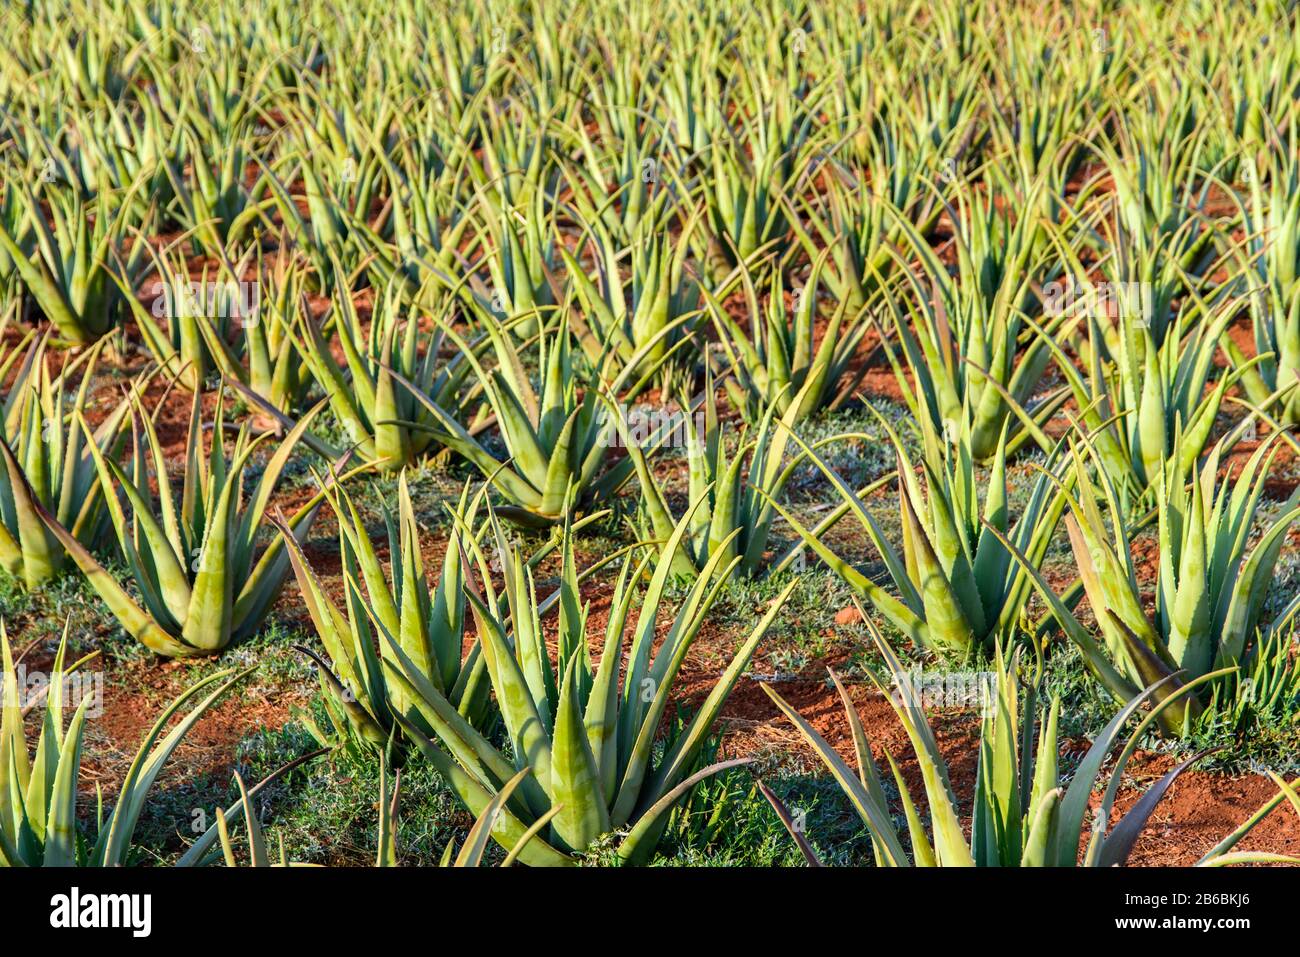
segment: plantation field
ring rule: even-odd
[[[1292,4],[798,2],[621,4],[592,0],[317,5],[48,0],[0,11],[0,380],[1,864],[116,865],[1223,866],[1300,864],[1300,128],[1300,27]]]

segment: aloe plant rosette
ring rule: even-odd
[[[28,753],[13,657],[4,625],[0,623],[0,651],[4,670],[3,717],[0,721],[0,773],[7,785],[0,789],[0,865],[15,867],[123,866],[135,862],[134,833],[153,786],[164,765],[199,719],[247,674],[225,669],[203,678],[170,703],[149,730],[136,753],[119,790],[116,802],[105,818],[101,796],[97,833],[92,842],[85,842],[78,832],[77,796],[86,722],[103,701],[96,693],[82,695],[65,729],[64,716],[70,684],[65,679],[86,660],[65,667],[67,630],[55,656],[35,754]],[[200,852],[216,838],[215,828],[195,842]],[[165,727],[188,706],[190,710],[167,732]]]
[[[1029,687],[1021,703],[1015,654],[1008,660],[998,653],[993,686],[982,689],[983,714],[969,840],[958,815],[959,806],[946,763],[925,713],[925,699],[911,673],[868,619],[873,644],[885,659],[888,674],[869,673],[874,686],[888,700],[904,729],[919,764],[930,820],[929,834],[894,755],[884,751],[900,797],[911,851],[910,855],[885,795],[884,782],[856,708],[840,678],[831,673],[850,725],[858,769],[856,773],[799,712],[766,684],[763,688],[810,744],[845,793],[870,832],[877,867],[969,867],[973,866],[1078,867],[1083,845],[1083,866],[1121,866],[1126,862],[1142,829],[1177,777],[1204,753],[1186,759],[1165,774],[1111,827],[1110,819],[1124,771],[1145,731],[1179,699],[1167,695],[1140,722],[1119,753],[1104,790],[1099,813],[1088,813],[1107,758],[1120,740],[1123,727],[1146,701],[1157,698],[1156,685],[1138,694],[1096,736],[1066,785],[1061,778],[1058,744],[1060,698],[1038,711],[1036,684]],[[818,862],[806,839],[792,831],[812,864]],[[781,812],[782,805],[769,793],[768,797]]]
[[[389,678],[381,661],[393,659],[392,646],[399,646],[420,675],[441,693],[471,725],[481,728],[488,716],[488,683],[477,644],[464,654],[465,618],[463,538],[473,525],[482,494],[471,497],[467,486],[454,512],[455,519],[438,578],[429,579],[421,552],[418,526],[405,471],[399,476],[397,513],[383,507],[386,544],[394,570],[387,576],[380,561],[380,548],[372,539],[351,497],[343,489],[330,490],[329,499],[337,519],[346,600],[343,610],[334,602],[303,551],[299,539],[288,526],[276,520],[306,606],[329,661],[303,648],[318,663],[331,731],[325,732],[309,723],[319,741],[330,744],[356,739],[384,749],[397,727],[394,715],[401,714],[430,734],[404,687]]]
[[[903,537],[901,554],[887,538],[868,506],[816,452],[805,446],[807,453],[832,483],[844,504],[854,513],[885,565],[897,597],[847,562],[778,504],[778,508],[807,544],[860,596],[917,645],[945,655],[967,656],[981,649],[990,652],[998,639],[1012,636],[1033,590],[1028,572],[1012,562],[1013,549],[1019,549],[1029,567],[1036,568],[1045,555],[1065,506],[1064,495],[1055,487],[1051,473],[1062,470],[1060,446],[1034,484],[1025,507],[1012,524],[1006,463],[1007,435],[1005,426],[986,479],[977,474],[967,443],[960,441],[944,456],[933,428],[922,428],[926,453],[919,468],[926,480],[923,485],[899,435],[881,417],[880,421],[898,455],[899,502]],[[930,463],[947,459],[940,472]]]
[[[503,571],[508,622],[485,575],[481,597],[471,583],[468,597],[495,698],[511,746],[509,756],[468,725],[394,642],[390,646],[395,663],[387,665],[393,679],[407,689],[435,736],[427,737],[406,721],[403,727],[471,812],[478,815],[509,780],[526,767],[532,770],[504,809],[491,837],[511,851],[539,819],[554,812],[549,825],[520,853],[520,860],[533,865],[564,865],[609,832],[627,830],[618,847],[622,860],[643,864],[653,852],[673,807],[703,777],[748,761],[740,758],[697,769],[697,759],[718,712],[796,583],[786,586],[748,636],[682,734],[658,754],[655,744],[681,664],[737,559],[722,572],[723,552],[716,552],[679,607],[661,645],[655,651],[656,624],[672,562],[653,551],[638,563],[625,558],[615,589],[599,662],[595,665],[585,636],[589,609],[580,603],[570,533],[565,534],[556,653],[550,653],[534,597],[536,583],[498,533],[498,560]],[[621,687],[619,678],[636,581],[652,566],[653,572],[632,632]],[[665,551],[670,557],[686,534],[689,516],[679,523]],[[474,542],[468,541],[482,570],[491,567]]]
[[[289,568],[281,541],[273,539],[259,555],[256,540],[275,486],[316,410],[305,416],[268,459],[243,500],[253,454],[270,435],[252,438],[247,424],[241,426],[230,458],[224,451],[224,413],[219,399],[210,455],[203,456],[199,394],[194,395],[192,406],[181,495],[177,496],[168,473],[166,457],[151,418],[136,405],[132,428],[134,444],[130,474],[91,445],[116,536],[144,607],[49,513],[41,508],[43,518],[125,630],[156,653],[170,658],[212,655],[255,631],[279,591]],[[298,536],[306,537],[325,493],[322,489],[295,512],[288,522]],[[159,515],[153,511],[148,481],[149,465],[158,484]],[[130,523],[119,495],[119,489],[131,506]]]
[[[1263,644],[1256,635],[1287,530],[1300,515],[1300,491],[1293,493],[1253,547],[1248,548],[1267,476],[1278,449],[1274,442],[1265,442],[1253,453],[1234,482],[1216,479],[1227,440],[1219,442],[1185,486],[1173,460],[1157,481],[1156,509],[1159,551],[1155,617],[1148,616],[1116,485],[1102,468],[1091,478],[1086,461],[1101,461],[1092,444],[1072,453],[1079,492],[1069,496],[1067,527],[1083,587],[1098,620],[1103,640],[1099,645],[1036,571],[1030,571],[1034,585],[1068,636],[1082,651],[1088,666],[1117,701],[1128,701],[1136,689],[1169,679],[1160,697],[1204,676],[1247,663]],[[1184,734],[1203,709],[1199,695],[1185,695],[1178,708],[1165,711],[1161,730],[1170,735]],[[1278,617],[1285,622],[1300,605],[1300,599],[1293,599]],[[1024,556],[1013,551],[1018,562],[1024,565]]]
[[[485,316],[484,322],[498,362],[488,371],[473,354],[473,348],[451,329],[447,334],[457,343],[481,385],[485,404],[491,409],[509,457],[503,461],[486,448],[446,409],[403,375],[394,375],[432,415],[433,424],[421,427],[433,432],[444,444],[476,466],[508,502],[496,511],[515,525],[546,528],[564,520],[570,509],[580,511],[605,502],[631,478],[634,470],[630,458],[612,461],[610,453],[618,439],[616,413],[600,392],[615,394],[639,365],[639,359],[628,363],[620,377],[605,387],[594,377],[580,375],[572,354],[567,324],[550,333],[539,332],[537,345],[540,370],[540,390],[534,387],[526,372],[520,351],[504,328]]]
[[[87,445],[87,438],[100,455],[116,456],[123,445],[129,402],[124,400],[89,434],[80,425],[97,368],[98,344],[77,359],[67,362],[59,375],[51,377],[46,359],[48,335],[27,350],[3,406],[4,434],[0,447],[5,466],[0,472],[0,565],[33,590],[62,570],[66,556],[65,548],[41,519],[40,508],[47,509],[82,546],[95,547],[108,529],[108,519],[94,455]],[[76,391],[69,402],[65,387],[75,383]]]

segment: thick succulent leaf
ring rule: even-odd
[[[810,743],[870,830],[874,841],[884,848],[887,866],[906,866],[910,861],[894,828],[888,806],[881,803],[864,787],[858,777],[812,725],[765,682],[762,688],[778,707]]]
[[[197,682],[178,697],[163,712],[146,735],[123,781],[118,800],[97,843],[94,856],[98,863],[108,866],[125,864],[135,829],[153,784],[168,758],[202,716],[250,672],[234,672],[227,670],[215,673]],[[212,685],[218,685],[164,736],[163,731],[172,718],[190,701]]]
[[[88,695],[80,704],[63,738],[62,748],[58,756],[57,771],[53,783],[48,816],[44,826],[44,854],[42,864],[47,867],[67,867],[76,865],[76,799],[85,719],[94,697]]]
[[[98,563],[90,552],[56,521],[53,515],[36,503],[37,510],[117,620],[128,633],[155,652],[166,657],[187,657],[208,653],[176,640],[149,615],[140,608],[110,574]]]
[[[1211,752],[1203,751],[1182,762],[1164,775],[1146,791],[1128,812],[1103,839],[1098,860],[1098,867],[1125,866],[1135,844],[1151,815],[1179,775],[1198,760]]]
[[[498,817],[512,793],[531,769],[525,768],[505,783],[479,815],[466,837],[465,842],[454,863],[455,867],[476,867],[480,865],[493,829],[497,825]]]
[[[931,815],[936,859],[940,866],[975,866],[957,815],[957,802],[948,777],[947,768],[924,714],[911,677],[893,650],[867,616],[863,614],[875,646],[886,662],[896,694],[891,694],[887,685],[873,675],[873,680],[888,699],[908,735],[921,768]]]
[[[555,833],[566,846],[578,851],[584,850],[603,834],[610,830],[610,820],[597,766],[579,710],[578,697],[578,659],[576,655],[569,660],[560,692],[552,747],[551,782],[548,790],[554,803],[565,808],[553,818],[552,826]]]
[[[816,867],[822,867],[821,862],[812,846],[802,832],[802,828],[795,825],[794,819],[786,805],[760,779],[757,784],[761,794],[765,797],[796,844],[809,866]]]

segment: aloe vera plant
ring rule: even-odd
[[[1216,172],[1204,157],[1208,127],[1196,123],[1194,100],[1184,94],[1157,114],[1139,110],[1128,111],[1112,142],[1104,137],[1089,142],[1104,166],[1082,188],[1075,204],[1084,206],[1106,180],[1111,190],[1107,198],[1114,211],[1103,220],[1107,234],[1088,238],[1107,252],[1102,263],[1103,276],[1113,284],[1138,284],[1149,290],[1152,303],[1147,323],[1157,346],[1162,345],[1173,316],[1172,302],[1179,296],[1199,289],[1202,278],[1212,272],[1216,261],[1215,239],[1223,224],[1211,210],[1210,199]],[[1108,333],[1118,331],[1105,319]]]
[[[875,627],[869,624],[873,643],[887,663],[888,675],[869,674],[874,685],[889,701],[904,728],[920,768],[931,824],[929,835],[893,754],[885,752],[906,818],[910,855],[888,804],[881,775],[853,701],[836,674],[831,673],[852,730],[857,774],[798,712],[765,683],[763,689],[812,746],[850,800],[870,832],[877,867],[968,866],[1078,867],[1081,845],[1086,842],[1082,866],[1123,866],[1144,826],[1176,778],[1203,754],[1185,760],[1159,779],[1124,816],[1109,824],[1125,767],[1145,731],[1176,698],[1168,698],[1140,721],[1111,768],[1099,811],[1089,817],[1091,794],[1101,780],[1102,767],[1121,738],[1122,728],[1155,693],[1154,685],[1131,699],[1094,739],[1066,787],[1061,780],[1058,751],[1059,697],[1041,710],[1032,685],[1021,708],[1017,656],[997,656],[996,693],[986,690],[969,840],[964,834],[950,772],[924,714],[924,702],[914,679]]]
[[[122,201],[115,210],[106,197],[88,201],[72,190],[46,189],[42,195],[48,205],[48,216],[36,194],[28,187],[21,194],[35,235],[30,252],[21,247],[20,240],[0,218],[0,248],[6,253],[33,302],[66,340],[79,345],[91,343],[109,331],[118,320],[120,291],[111,269],[120,268],[128,285],[137,277],[144,258],[144,244],[136,243],[118,268],[110,265],[127,232],[131,217],[130,206]]]
[[[498,364],[487,371],[473,353],[473,347],[452,329],[446,329],[479,382],[486,407],[490,409],[510,459],[502,461],[486,448],[449,411],[405,377],[394,375],[432,416],[432,425],[422,426],[479,470],[508,501],[496,511],[513,523],[533,527],[551,527],[566,518],[566,509],[585,511],[611,498],[630,478],[635,470],[629,457],[611,464],[608,456],[617,439],[616,413],[600,391],[616,394],[640,363],[631,361],[620,376],[605,388],[593,378],[580,375],[572,354],[569,327],[563,323],[553,332],[542,331],[537,338],[541,389],[534,388],[525,371],[520,350],[505,327],[484,316],[485,330]]]
[[[1013,525],[1008,495],[1005,431],[986,480],[979,478],[968,446],[960,441],[944,454],[934,429],[923,428],[926,454],[921,459],[924,487],[898,433],[882,417],[880,421],[898,456],[898,484],[903,533],[902,554],[887,540],[867,505],[815,451],[804,445],[806,453],[831,481],[842,500],[856,516],[884,563],[897,597],[835,554],[815,530],[810,531],[779,505],[775,506],[804,540],[854,591],[918,646],[943,654],[968,656],[981,649],[991,651],[998,640],[1008,640],[1018,626],[1033,589],[1028,572],[1013,562],[1007,537],[1033,569],[1042,562],[1066,504],[1054,476],[1065,469],[1059,445],[1030,490],[1029,499]],[[946,462],[936,470],[933,461]]]
[[[365,182],[359,182],[355,160],[346,157],[333,171],[324,162],[312,163],[312,146],[308,143],[299,143],[278,157],[279,173],[264,163],[265,180],[279,223],[311,265],[316,287],[326,293],[355,289],[369,265],[368,258],[374,251],[371,230],[355,227],[366,220],[373,191],[380,180],[367,172]],[[298,175],[303,179],[308,210],[306,216],[300,211],[289,186]],[[264,213],[263,222],[273,229],[276,224]]]
[[[356,740],[383,749],[396,728],[394,714],[402,714],[424,727],[408,693],[386,675],[380,659],[392,659],[391,645],[397,643],[427,682],[431,682],[470,724],[481,727],[488,716],[486,673],[477,644],[464,655],[465,621],[463,535],[471,534],[481,495],[470,497],[468,486],[462,493],[439,575],[431,581],[424,567],[416,518],[404,472],[399,476],[397,514],[384,507],[388,554],[395,570],[386,577],[377,550],[350,496],[342,489],[332,489],[327,496],[337,519],[346,601],[340,611],[312,568],[291,528],[277,522],[312,622],[326,652],[328,663],[308,649],[304,649],[317,663],[330,729],[324,731],[304,715],[315,737],[326,745]]]
[[[274,540],[258,555],[257,536],[274,490],[293,452],[319,406],[301,419],[253,478],[251,457],[269,436],[251,438],[247,423],[241,426],[229,458],[224,449],[225,414],[223,400],[218,400],[210,455],[203,455],[200,398],[196,393],[192,402],[183,481],[177,497],[153,420],[133,398],[131,473],[89,443],[121,553],[139,590],[143,608],[72,534],[38,503],[37,510],[123,628],[152,651],[167,658],[212,655],[255,631],[282,587],[289,563],[281,541]],[[322,488],[294,513],[287,522],[297,536],[306,537],[326,492]],[[158,514],[154,511],[148,478],[151,465],[158,489]],[[130,524],[119,494],[125,494],[131,509]],[[83,417],[77,417],[87,435],[92,435]]]
[[[841,301],[830,317],[819,342],[815,336],[821,275],[828,256],[824,252],[813,264],[806,284],[794,293],[792,310],[785,305],[785,283],[779,271],[772,274],[769,298],[762,307],[749,271],[739,272],[751,325],[748,331],[728,313],[716,295],[705,290],[705,298],[718,335],[720,350],[725,356],[729,375],[725,382],[731,401],[750,421],[758,421],[770,405],[782,416],[794,406],[793,425],[822,409],[836,410],[844,403],[867,371],[864,363],[854,374],[849,370],[869,325],[858,315],[849,315],[849,300]]]
[[[162,163],[174,196],[173,213],[188,235],[193,252],[222,257],[242,249],[267,212],[274,206],[274,199],[269,196],[269,178],[264,171],[250,187],[244,181],[250,159],[252,114],[245,114],[234,129],[220,129],[192,107],[176,128],[184,131],[190,172],[187,178],[174,163],[163,159]]]
[[[511,65],[500,51],[509,28],[480,8],[461,8],[454,11],[446,11],[431,24],[429,32],[437,38],[416,61],[422,66],[427,64],[430,75],[430,85],[439,88],[442,94],[437,104],[438,112],[445,115],[453,132],[461,139],[472,143],[477,133],[474,122],[482,102],[498,83],[501,76]]]
[[[40,517],[42,508],[55,515],[81,546],[93,547],[100,543],[108,529],[108,518],[94,455],[85,443],[93,443],[99,455],[116,456],[124,444],[129,401],[122,400],[91,434],[81,427],[101,348],[99,344],[65,365],[57,376],[52,376],[47,361],[48,334],[10,358],[24,356],[2,408],[4,433],[0,448],[5,463],[0,475],[0,564],[29,589],[36,589],[64,568],[66,550]],[[76,387],[72,397],[68,398],[69,387]]]
[[[1217,479],[1225,443],[1220,441],[1186,485],[1173,464],[1158,479],[1155,510],[1158,523],[1159,565],[1156,577],[1156,615],[1148,618],[1133,559],[1130,534],[1113,479],[1099,467],[1095,480],[1088,475],[1087,461],[1099,462],[1101,456],[1091,444],[1072,452],[1078,493],[1070,496],[1067,526],[1079,574],[1104,638],[1100,646],[1072,613],[1066,610],[1036,571],[1031,573],[1038,591],[1106,689],[1121,703],[1131,697],[1132,689],[1169,679],[1165,687],[1171,691],[1203,676],[1246,663],[1258,649],[1257,628],[1287,530],[1300,515],[1300,490],[1292,495],[1252,549],[1248,547],[1268,471],[1278,450],[1275,441],[1262,443],[1232,482]],[[1184,734],[1203,709],[1200,695],[1185,695],[1178,707],[1167,710],[1161,727],[1167,734]],[[1300,604],[1296,599],[1280,617],[1287,620]]]
[[[1007,57],[990,65],[1004,75],[1004,85],[1025,91],[1025,95],[1008,111],[990,103],[990,132],[1000,151],[1004,151],[1010,180],[1026,185],[1046,176],[1050,186],[1043,196],[1044,210],[1054,222],[1053,199],[1064,194],[1064,185],[1082,161],[1082,144],[1087,122],[1096,114],[1101,91],[1100,77],[1085,75],[1066,78],[1060,69],[1054,43],[1019,24],[1007,32]],[[1100,51],[1107,60],[1116,56],[1118,50]],[[1018,18],[1028,13],[1016,11]]]
[[[413,115],[404,113],[395,118],[400,137],[392,156],[380,150],[376,155],[384,170],[393,199],[387,227],[390,237],[355,216],[350,224],[353,232],[368,251],[372,284],[382,288],[395,279],[408,283],[411,293],[428,287],[457,290],[453,277],[461,271],[462,257],[472,255],[483,238],[474,232],[477,223],[468,210],[469,203],[460,186],[469,176],[462,154],[463,147],[446,128],[447,119],[434,103]]]
[[[76,167],[82,190],[87,194],[117,190],[127,194],[137,221],[147,219],[151,203],[161,210],[169,210],[177,200],[166,172],[169,166],[184,165],[187,158],[183,124],[174,123],[159,101],[147,95],[133,95],[134,91],[117,101],[103,92],[91,110],[73,115],[72,124],[76,132],[76,146],[70,149],[64,169]],[[131,185],[142,178],[145,182],[140,189],[129,192]]]
[[[805,458],[802,453],[785,462],[785,451],[799,407],[791,405],[780,420],[775,419],[776,405],[770,406],[751,437],[744,431],[730,460],[722,438],[712,377],[706,372],[702,422],[698,422],[688,397],[679,398],[679,434],[687,448],[689,480],[687,509],[691,515],[689,531],[675,555],[668,555],[675,575],[690,577],[706,567],[715,553],[722,549],[724,559],[741,558],[735,574],[748,577],[789,567],[804,547],[799,542],[765,566],[776,501]],[[668,542],[677,523],[670,508],[667,490],[657,481],[635,439],[619,424],[637,472],[644,512],[643,537]],[[810,534],[819,538],[848,511],[844,504],[822,519]],[[856,436],[834,435],[812,445],[813,449]]]
[[[133,289],[119,277],[115,277],[138,328],[145,347],[154,357],[166,377],[191,391],[200,390],[211,372],[222,367],[221,362],[231,350],[228,343],[237,328],[257,325],[259,319],[256,293],[238,278],[254,255],[252,249],[236,264],[222,258],[215,268],[205,263],[197,279],[192,278],[184,257],[174,245],[160,254],[150,247],[157,278],[144,290],[151,297],[147,306],[136,297]]]
[[[891,249],[903,240],[902,221],[911,223],[919,235],[929,237],[943,210],[941,195],[927,184],[939,152],[928,142],[917,142],[910,130],[889,115],[859,130],[853,129],[840,152],[819,157],[817,169],[826,187],[811,196],[800,190],[790,200],[803,215],[790,218],[790,227],[809,259],[815,262],[823,250],[829,250],[822,278],[834,301],[844,303],[850,314],[859,314],[890,279],[895,262]],[[858,153],[871,173],[867,179],[854,175]],[[858,151],[851,144],[857,136],[863,137],[865,149]]]
[[[1013,454],[1030,439],[1045,453],[1053,446],[1041,427],[1070,394],[1061,387],[1038,396],[1041,380],[1053,357],[1046,339],[1067,319],[1063,313],[1046,317],[1043,335],[1037,338],[1027,322],[1029,309],[1040,308],[1033,291],[1035,282],[1048,282],[1053,273],[1044,265],[1050,251],[1035,216],[1024,215],[1014,222],[991,196],[981,198],[963,187],[948,212],[961,225],[954,239],[958,269],[953,277],[922,235],[906,219],[898,222],[909,253],[921,263],[919,273],[903,262],[900,267],[910,294],[903,297],[905,310],[889,309],[894,335],[903,354],[902,363],[886,340],[886,353],[909,411],[951,437],[961,433],[976,461],[987,462],[995,455],[1004,429],[1008,429],[1008,452]],[[1039,180],[1027,202],[1036,203],[1046,184]]]
[[[689,244],[698,216],[692,215],[675,238],[663,226],[664,193],[660,193],[633,233],[626,270],[622,265],[624,251],[594,212],[586,223],[598,274],[590,278],[576,257],[561,245],[560,252],[585,318],[586,333],[578,338],[589,360],[611,378],[617,377],[633,359],[641,365],[632,372],[640,377],[627,392],[634,396],[650,375],[665,373],[669,357],[683,345],[701,313],[699,291],[684,272]]]
[[[478,519],[486,488],[471,495],[467,485],[454,508],[447,506],[453,522],[438,576],[431,579],[423,560],[418,524],[405,472],[399,476],[396,514],[383,505],[386,542],[376,543],[366,530],[360,514],[346,489],[330,487],[326,495],[337,520],[346,601],[342,609],[334,602],[288,525],[272,517],[287,547],[294,573],[326,658],[307,647],[298,648],[316,663],[329,727],[325,730],[308,713],[297,714],[321,745],[385,749],[401,729],[394,716],[399,714],[431,734],[403,687],[387,676],[382,661],[392,660],[391,645],[395,643],[472,726],[486,730],[492,719],[487,696],[490,687],[478,644],[465,651],[466,630],[464,587],[467,537],[482,537],[487,521]],[[556,547],[553,541],[537,549],[525,562],[534,568]],[[386,576],[380,557],[384,543],[394,569]],[[601,514],[577,523],[580,528]]]
[[[702,257],[715,284],[735,267],[750,263],[772,244],[783,254],[786,241],[787,193],[791,192],[805,169],[817,96],[795,97],[787,81],[778,80],[767,90],[750,75],[742,73],[737,79],[738,93],[733,123],[722,122],[720,134],[708,146],[701,163],[705,170],[698,180],[707,215],[708,245]]]
[[[368,326],[362,322],[352,299],[340,281],[333,302],[332,324],[345,358],[346,369],[335,359],[322,328],[307,315],[299,315],[298,348],[315,380],[324,388],[331,408],[364,459],[375,462],[381,471],[395,472],[412,463],[434,447],[439,421],[430,411],[430,403],[456,422],[457,428],[471,436],[482,424],[480,420],[461,426],[462,418],[468,421],[466,386],[471,383],[471,357],[481,344],[465,343],[465,352],[446,359],[440,354],[448,337],[438,322],[431,334],[421,331],[421,310],[404,299],[400,285],[392,283],[377,302]]]
[[[249,316],[240,315],[235,337],[222,336],[216,323],[200,323],[198,328],[204,338],[207,358],[227,382],[239,383],[244,393],[251,393],[277,412],[287,414],[301,408],[314,381],[307,363],[303,361],[294,332],[294,324],[304,308],[306,277],[303,269],[292,264],[282,249],[272,268],[259,261],[255,291]],[[243,294],[239,301],[242,314],[250,297]]]
[[[541,117],[534,117],[532,123],[517,127],[511,122],[513,114],[524,111],[520,108],[506,112],[492,112],[480,119],[481,134],[487,146],[481,162],[473,156],[466,156],[467,169],[475,185],[474,200],[470,212],[478,224],[476,230],[480,238],[480,260],[466,277],[478,306],[519,335],[531,336],[537,332],[543,315],[557,303],[555,276],[562,265],[556,249],[555,207],[546,184],[554,175]],[[489,284],[483,283],[478,274],[486,270]]]
[[[9,784],[0,791],[0,866],[123,866],[134,861],[133,835],[154,784],[165,763],[197,721],[247,674],[224,670],[201,679],[170,703],[150,728],[136,752],[110,813],[105,817],[101,800],[93,843],[80,840],[77,831],[77,796],[85,725],[94,706],[104,704],[94,693],[82,697],[65,729],[64,722],[66,678],[78,665],[66,666],[66,632],[56,655],[35,755],[29,757],[13,659],[7,635],[0,624],[0,649],[3,653],[4,679],[3,720],[0,724],[0,773]],[[189,710],[169,731],[166,726],[188,706]]]
[[[611,74],[592,71],[586,81],[596,123],[594,131],[579,123],[571,127],[554,122],[548,132],[580,155],[578,160],[560,165],[560,172],[572,186],[573,200],[581,220],[588,222],[598,219],[618,246],[626,246],[652,224],[665,225],[664,213],[675,208],[669,198],[687,192],[676,176],[682,164],[680,157],[655,126],[641,122],[654,91],[645,83],[639,66],[630,62],[614,65]]]
[[[1284,152],[1290,159],[1278,159],[1266,166],[1249,164],[1249,202],[1241,205],[1247,242],[1234,250],[1239,259],[1241,280],[1245,286],[1257,360],[1254,364],[1228,334],[1222,343],[1236,367],[1243,369],[1242,384],[1254,405],[1274,412],[1284,428],[1300,423],[1300,344],[1300,230],[1300,164],[1294,158],[1294,150]],[[1266,170],[1268,175],[1267,192],[1263,182]]]
[[[1243,376],[1248,366],[1216,374],[1214,356],[1236,309],[1232,297],[1224,296],[1212,304],[1197,300],[1184,304],[1160,345],[1139,315],[1130,315],[1126,304],[1119,307],[1126,319],[1120,323],[1113,362],[1103,361],[1101,323],[1095,310],[1076,315],[1076,321],[1086,321],[1091,344],[1086,373],[1078,370],[1057,341],[1042,332],[1076,403],[1080,423],[1088,429],[1104,469],[1114,480],[1121,499],[1130,511],[1150,500],[1150,489],[1169,464],[1174,464],[1177,476],[1185,480],[1204,451],[1227,392]],[[1229,446],[1245,435],[1251,419],[1240,422],[1228,435]]]
[[[12,303],[5,310],[6,320],[10,312],[17,314],[21,313],[23,281],[17,267],[17,261],[10,251],[16,248],[20,258],[27,258],[33,244],[26,222],[26,209],[11,178],[6,175],[6,181],[0,188],[0,231],[9,238],[9,242],[0,241],[0,295],[5,303]]]
[[[435,734],[430,738],[400,717],[399,722],[471,812],[480,814],[505,783],[526,767],[531,769],[514,798],[506,802],[491,837],[511,851],[539,818],[563,805],[518,857],[531,865],[564,865],[610,831],[630,829],[618,846],[622,860],[639,864],[649,859],[675,804],[702,778],[748,760],[725,761],[696,771],[695,760],[722,705],[796,583],[790,583],[774,601],[728,665],[683,734],[660,755],[655,748],[657,733],[683,660],[728,575],[719,550],[691,588],[657,651],[651,647],[672,561],[663,557],[656,562],[634,626],[621,686],[618,679],[636,581],[650,569],[655,552],[638,562],[625,558],[616,586],[599,662],[595,665],[586,637],[588,610],[581,603],[569,529],[565,532],[555,655],[550,653],[535,598],[535,583],[497,529],[498,561],[506,573],[503,587],[510,620],[498,612],[497,595],[485,575],[482,594],[469,582],[467,594],[499,712],[511,745],[511,758],[457,716],[454,708],[395,644],[389,643],[396,663],[386,664],[393,679],[406,688]],[[679,523],[665,549],[671,556],[687,532],[689,516]],[[481,570],[490,566],[475,541],[467,541]]]

